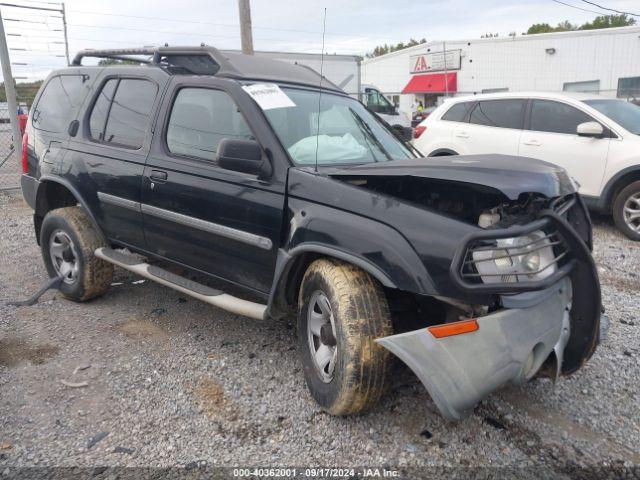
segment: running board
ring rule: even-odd
[[[166,286],[207,303],[232,313],[260,320],[265,319],[266,305],[261,304],[241,299],[172,273],[156,266],[151,265],[132,255],[127,255],[109,248],[98,248],[95,252],[96,256],[108,262],[148,279]]]

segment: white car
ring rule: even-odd
[[[557,93],[498,93],[454,98],[447,101],[416,127],[414,145],[425,156],[491,153],[497,153],[536,158],[564,167],[580,186],[580,191],[589,207],[596,211],[612,213],[617,227],[631,239],[640,240],[640,107],[626,101],[589,94]]]

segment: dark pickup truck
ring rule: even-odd
[[[494,155],[422,159],[366,107],[308,68],[250,56],[226,54],[205,46],[83,51],[76,56],[72,66],[49,74],[36,98],[23,140],[23,195],[34,211],[35,231],[49,275],[61,278],[60,291],[71,300],[84,301],[103,294],[109,287],[115,265],[216,306],[255,319],[297,317],[300,356],[310,393],[323,408],[336,416],[358,413],[374,405],[388,387],[393,353],[415,372],[446,419],[461,419],[478,401],[502,385],[574,373],[590,358],[598,342],[601,307],[599,279],[591,254],[591,223],[586,209],[564,169],[532,159]],[[135,65],[81,66],[87,56],[134,61]]]

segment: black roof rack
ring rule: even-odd
[[[203,45],[199,46],[170,46],[114,49],[88,49],[78,52],[72,61],[72,66],[81,66],[83,58],[89,57],[122,60],[129,60],[134,62],[163,68],[172,73],[203,75],[213,75],[241,80],[255,80],[290,83],[318,87],[320,83],[320,74],[309,67],[261,57],[228,52],[224,53],[214,47]],[[339,92],[344,92],[325,77],[322,81],[322,88]]]

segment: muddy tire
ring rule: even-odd
[[[81,207],[76,206],[57,209],[48,212],[43,221],[41,229],[40,241],[41,251],[48,274],[52,278],[61,275],[65,276],[59,290],[66,298],[80,302],[102,295],[110,286],[113,274],[113,265],[98,258],[93,254],[97,248],[107,246],[103,241],[84,211]]]
[[[319,259],[311,264],[304,275],[299,295],[298,338],[306,383],[313,397],[322,408],[330,414],[342,416],[363,412],[375,405],[383,395],[388,385],[391,357],[391,353],[373,341],[377,338],[393,334],[387,301],[379,283],[367,273],[352,265],[332,259]]]
[[[612,208],[614,221],[618,229],[629,238],[636,241],[640,241],[640,180],[630,184],[619,192],[617,195]]]

